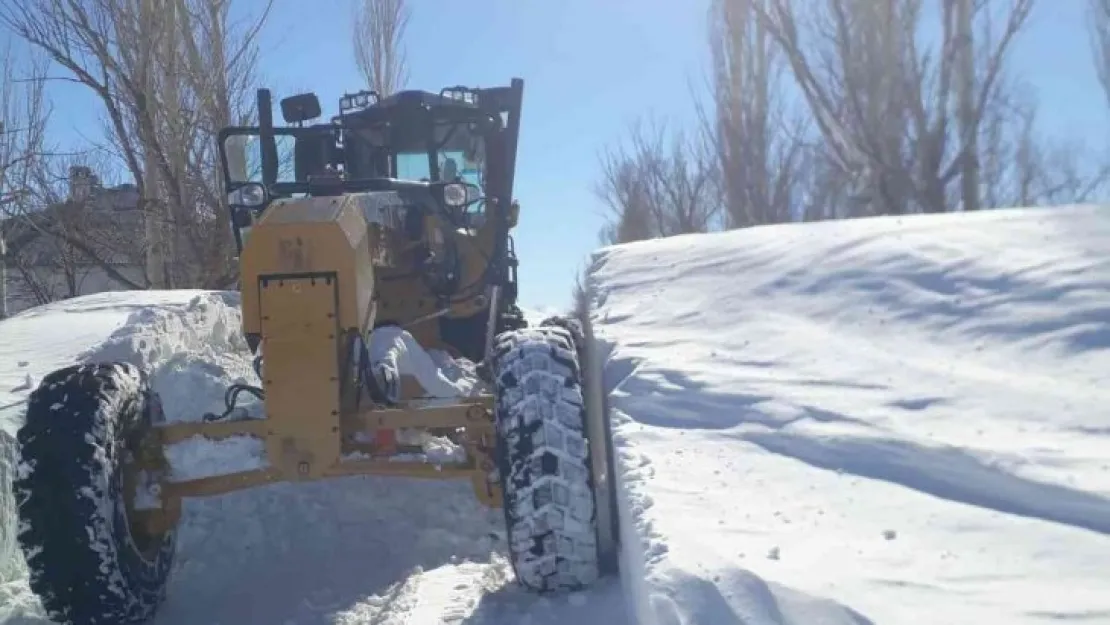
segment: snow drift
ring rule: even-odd
[[[626,580],[641,624],[699,623],[760,625],[851,624],[1110,622],[1110,377],[1110,209],[1095,207],[1064,207],[765,227],[612,247],[596,253],[590,273],[593,329],[603,349],[617,448]]]

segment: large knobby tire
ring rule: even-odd
[[[496,392],[497,460],[503,493],[510,559],[519,583],[538,592],[580,590],[599,578],[599,567],[595,507],[579,361],[573,337],[564,327],[545,326],[506,332],[497,337],[492,360]]]
[[[142,371],[128,364],[74,365],[50,374],[30,396],[25,423],[17,435],[21,460],[13,483],[19,518],[18,540],[28,563],[30,588],[39,596],[48,616],[57,622],[84,625],[139,623],[150,619],[163,601],[175,550],[176,531],[150,536],[129,522],[123,488],[124,464],[130,461],[139,436],[161,417],[160,407]]]

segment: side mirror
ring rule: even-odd
[[[288,124],[298,123],[317,118],[321,115],[321,109],[318,97],[315,93],[305,93],[284,98],[280,101],[280,105],[284,121]]]

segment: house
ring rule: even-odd
[[[75,166],[69,170],[68,197],[42,210],[22,215],[6,215],[0,222],[0,238],[4,239],[6,251],[2,256],[6,288],[0,289],[8,315],[42,303],[92,293],[130,288],[126,281],[143,284],[143,222],[138,189],[132,183],[104,188],[95,174],[87,167]]]

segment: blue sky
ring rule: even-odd
[[[513,77],[525,78],[525,100],[516,192],[523,211],[515,237],[521,261],[521,303],[533,306],[566,306],[575,274],[598,244],[597,233],[603,223],[603,208],[590,190],[598,172],[598,152],[608,143],[619,139],[636,116],[650,112],[683,124],[695,122],[691,89],[703,85],[708,55],[705,40],[706,0],[410,0],[413,13],[407,34],[410,87],[434,90],[459,83],[482,86],[505,84]],[[1089,55],[1082,0],[1040,0],[1032,22],[1011,58],[1011,68],[1038,90],[1043,132],[1056,136],[1083,137],[1100,144],[1107,134],[1106,106],[1095,81]],[[326,113],[334,112],[340,94],[362,87],[352,57],[348,20],[354,0],[278,0],[261,42],[263,80],[277,92],[310,87],[319,93]],[[69,86],[54,89],[57,130],[61,138],[72,138],[82,125],[93,124],[84,134],[99,134],[98,116],[83,105],[88,101]]]

